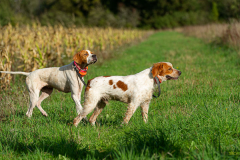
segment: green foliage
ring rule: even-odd
[[[240,17],[240,1],[238,0],[212,0],[217,3],[217,6],[219,14],[219,19],[224,20],[228,20],[233,18],[234,19],[239,19]]]
[[[89,26],[97,26],[106,27],[111,26],[120,28],[124,27],[129,28],[137,27],[144,28],[153,28],[157,29],[162,28],[171,28],[188,25],[202,24],[210,22],[227,21],[230,19],[239,19],[240,11],[240,0],[170,0],[130,0],[83,0],[23,0],[19,1],[9,0],[0,0],[0,25],[5,25],[8,23],[32,23],[29,21],[38,21],[44,25],[48,25],[61,24],[65,26],[69,26],[76,25],[80,26],[84,25]]]
[[[201,12],[173,12],[175,13],[164,15],[166,16],[159,16],[154,19],[154,28],[158,28],[156,29],[163,28],[172,28],[180,26],[189,25],[202,24],[207,22],[207,21],[204,17],[205,13]]]
[[[48,12],[44,14],[43,13],[40,17],[40,21],[42,25],[54,25],[59,24],[65,26],[69,26],[67,27],[75,25],[81,26],[85,24],[85,19],[80,17],[75,17],[74,14],[67,13],[60,11],[56,11],[52,12]]]
[[[138,23],[139,23],[138,18],[139,20],[139,16],[137,11],[131,11],[129,8],[123,7],[120,8],[118,13],[119,14],[115,15],[111,12],[108,10],[104,9],[102,5],[98,5],[95,9],[90,12],[88,16],[88,25],[93,26],[104,27],[108,26],[119,27],[129,28],[133,28],[137,27]]]
[[[0,93],[0,159],[135,159],[238,159],[240,152],[239,128],[240,114],[240,79],[239,75],[240,59],[233,50],[217,46],[211,46],[198,39],[186,37],[178,33],[172,32],[161,32],[153,35],[140,44],[127,49],[115,59],[110,60],[101,65],[94,64],[89,67],[88,75],[84,77],[86,81],[97,76],[118,75],[127,75],[137,73],[159,61],[167,61],[172,63],[173,67],[182,71],[181,77],[176,81],[172,80],[161,84],[162,93],[160,97],[151,101],[149,111],[149,121],[145,125],[142,119],[140,108],[135,112],[128,125],[121,126],[126,109],[126,104],[112,101],[104,109],[97,119],[97,125],[93,127],[87,123],[81,122],[77,128],[71,124],[76,115],[75,106],[70,94],[63,93],[56,91],[47,99],[41,105],[50,117],[43,117],[36,107],[30,120],[25,115],[28,105],[28,93],[24,83],[25,79],[16,82],[9,91]]]
[[[215,2],[212,3],[212,9],[211,13],[210,17],[211,15],[210,19],[215,22],[219,21],[218,20],[219,15],[217,5],[217,3]]]
[[[6,24],[10,23],[14,24],[16,22],[15,19],[14,15],[14,11],[11,9],[10,4],[8,0],[1,0],[0,3],[0,24],[3,25],[8,25]]]

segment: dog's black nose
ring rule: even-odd
[[[92,55],[92,58],[95,60],[97,60],[97,56],[96,55]]]
[[[181,75],[181,71],[178,71],[179,77]]]

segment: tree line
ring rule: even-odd
[[[66,26],[70,26],[74,25],[79,26],[91,26],[106,27],[110,26],[120,28],[122,27],[127,28],[135,28],[135,27],[147,29],[151,28],[156,29],[172,28],[180,26],[203,24],[214,22],[226,22],[240,19],[240,0],[0,0],[0,25],[4,26],[9,23],[13,25],[20,24],[28,24],[36,21],[42,25],[51,25],[60,24]]]

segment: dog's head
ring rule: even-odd
[[[160,63],[155,63],[152,68],[152,72],[153,78],[157,76],[163,81],[170,80],[177,80],[180,75],[181,75],[181,71],[178,70],[173,68],[172,64],[168,62],[158,62]]]
[[[90,51],[88,50],[81,50],[81,51],[75,54],[73,58],[74,61],[79,64],[88,64],[86,65],[92,64],[97,62],[97,56]]]

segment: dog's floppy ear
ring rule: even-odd
[[[73,57],[73,59],[76,63],[81,64],[82,64],[81,52],[83,52],[81,51],[79,52],[77,52]]]
[[[155,63],[152,68],[152,73],[153,77],[155,77],[160,74],[162,74],[163,70],[163,64],[161,63]]]

